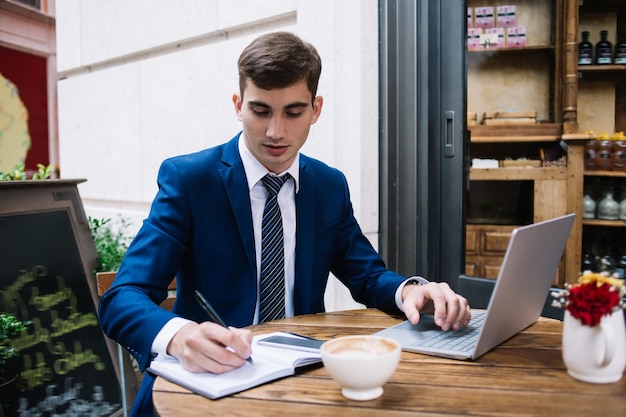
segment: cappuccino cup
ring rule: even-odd
[[[401,348],[397,342],[388,338],[370,335],[358,335],[341,337],[329,340],[322,345],[320,349],[321,357],[324,365],[330,375],[341,387],[342,394],[349,399],[361,401],[371,400],[380,397],[383,393],[383,385],[395,371],[400,360]]]

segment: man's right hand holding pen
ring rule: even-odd
[[[251,357],[252,351],[251,347],[252,339],[251,331],[232,327],[226,328],[219,324],[207,321],[199,324],[195,323],[189,323],[183,326],[174,336],[168,344],[167,353],[177,358],[184,368],[192,372],[209,372],[220,374],[241,367]]]

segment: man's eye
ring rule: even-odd
[[[257,109],[258,108],[252,108],[252,112],[256,115],[259,116],[265,116],[269,115],[269,111],[266,110],[261,108]]]
[[[287,112],[287,116],[290,118],[296,118],[300,117],[303,113],[304,112]]]

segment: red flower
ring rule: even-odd
[[[620,291],[617,291],[615,287],[605,282],[591,282],[572,286],[568,292],[567,302],[565,308],[569,311],[572,316],[581,320],[584,325],[595,326],[599,324],[602,316],[611,314],[616,306],[618,306],[621,300]]]

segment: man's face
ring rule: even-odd
[[[310,126],[317,121],[320,114],[323,102],[322,97],[316,97],[311,104],[311,94],[305,82],[301,81],[285,88],[269,90],[261,89],[249,80],[247,81],[243,99],[237,94],[233,95],[233,101],[238,119],[243,123],[243,130],[244,142],[249,150],[269,171],[277,174],[286,170],[293,162],[298,152],[307,140]]]

